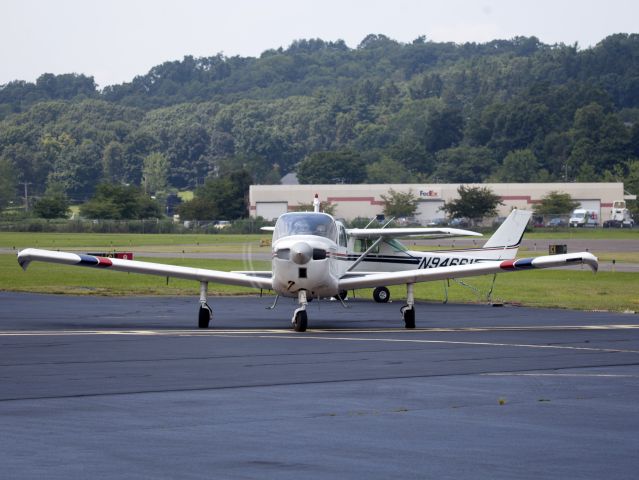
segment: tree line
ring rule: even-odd
[[[98,90],[92,77],[79,74],[43,75],[34,83],[14,81],[0,87],[0,208],[20,195],[25,183],[34,197],[60,191],[74,203],[87,202],[101,182],[139,187],[145,194],[161,196],[177,190],[207,191],[207,182],[247,172],[253,183],[278,183],[282,174],[296,172],[301,183],[375,183],[430,182],[434,183],[598,181],[624,181],[633,194],[639,190],[639,34],[615,34],[586,50],[574,45],[545,45],[533,36],[475,44],[437,43],[423,37],[403,44],[383,35],[369,35],[354,49],[340,41],[298,40],[285,49],[266,50],[257,58],[215,56],[167,62],[128,82]]]

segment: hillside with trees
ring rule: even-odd
[[[167,62],[128,82],[98,90],[92,77],[79,74],[41,75],[35,83],[15,81],[0,87],[0,169],[5,177],[0,183],[1,207],[27,183],[31,196],[38,197],[53,189],[62,192],[75,204],[93,197],[99,183],[137,186],[148,194],[208,188],[213,179],[238,171],[249,172],[254,183],[277,183],[285,173],[296,171],[301,182],[503,182],[624,181],[633,194],[639,190],[639,34],[616,34],[585,50],[573,45],[545,45],[534,37],[461,44],[432,42],[422,37],[404,44],[382,35],[369,35],[354,49],[340,41],[298,40],[285,49],[267,50],[258,58],[216,56]]]

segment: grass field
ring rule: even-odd
[[[270,239],[270,235],[267,231],[264,235],[193,234],[121,234],[47,233],[0,232],[0,248],[14,248],[18,250],[29,247],[49,249],[80,248],[94,248],[122,250],[141,250],[150,251],[154,248],[158,251],[171,251],[178,253],[188,247],[192,252],[199,247],[205,252],[208,247],[235,246],[241,253],[243,245],[248,244],[258,247],[261,239]]]
[[[611,310],[616,311],[639,310],[639,275],[635,273],[616,272],[600,272],[594,276],[588,269],[580,270],[547,270],[501,274],[497,276],[493,297],[510,303],[543,307],[554,307],[587,310]],[[198,282],[174,279],[169,279],[168,286],[165,277],[125,273],[36,262],[25,273],[19,267],[14,255],[0,255],[0,290],[49,293],[112,295],[198,295]],[[250,266],[239,260],[181,259],[144,259],[161,263],[225,270],[242,270],[246,269],[269,270],[269,262],[255,262]],[[416,284],[415,294],[419,300],[442,301],[444,297],[444,281]],[[449,288],[449,302],[486,302],[485,294],[481,297],[474,291],[451,281]],[[257,293],[253,289],[214,284],[210,284],[210,294],[238,294]],[[487,292],[493,277],[484,276],[466,279],[465,283]],[[391,287],[392,297],[397,299],[405,297],[405,289],[401,287]],[[371,298],[371,290],[357,291],[357,297]]]
[[[498,276],[493,297],[507,302],[533,306],[569,308],[588,310],[639,310],[639,273],[612,272],[610,262],[613,257],[619,262],[639,262],[639,247],[636,252],[596,252],[601,262],[600,272],[595,276],[588,270],[548,270],[502,274]],[[54,249],[101,250],[125,250],[155,252],[174,252],[176,258],[143,258],[146,261],[224,270],[270,270],[270,263],[257,261],[250,264],[241,260],[223,260],[178,258],[181,252],[267,252],[270,248],[259,244],[269,235],[143,234],[64,234],[42,233],[0,233],[0,248],[19,249],[29,247]],[[198,282],[170,279],[168,285],[164,277],[151,276],[40,263],[33,263],[26,274],[20,269],[14,254],[1,254],[0,259],[0,290],[53,293],[114,295],[198,295]],[[416,297],[421,300],[442,301],[444,297],[444,282],[422,283],[416,286]],[[450,281],[449,300],[453,302],[482,302],[487,300],[470,289]],[[256,293],[252,289],[212,284],[210,288],[211,294],[239,294]],[[491,277],[466,278],[465,282],[485,292],[490,288]],[[638,231],[605,229],[606,233],[614,233],[616,238],[639,239]],[[580,230],[567,231],[575,238],[609,238],[591,236],[605,230]],[[405,297],[405,287],[393,287],[391,291],[394,299]],[[371,298],[371,290],[357,291],[357,297]],[[520,256],[532,256],[545,253],[521,250]],[[558,232],[545,232],[534,238],[546,239]],[[566,239],[566,233],[556,238]]]

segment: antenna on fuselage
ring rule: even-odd
[[[314,210],[312,210],[316,213],[319,213],[320,211],[320,201],[318,197],[318,195],[316,192],[313,202],[313,206]]]

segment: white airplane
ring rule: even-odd
[[[387,272],[418,269],[426,269],[469,264],[485,261],[507,260],[515,258],[532,212],[523,210],[513,210],[487,242],[481,247],[449,250],[427,251],[410,251],[396,238],[423,235],[424,228],[357,229],[347,229],[349,253],[349,259],[354,262],[347,271],[366,272]],[[375,287],[373,297],[376,302],[384,303],[390,300],[389,290],[385,287]],[[463,231],[456,231],[456,236],[461,236]],[[436,238],[430,234],[428,238]]]
[[[29,248],[18,252],[18,263],[25,270],[32,261],[84,266],[194,280],[200,282],[200,304],[197,324],[201,328],[208,328],[213,313],[207,302],[208,283],[212,282],[275,291],[278,295],[297,298],[299,306],[293,313],[292,322],[295,331],[304,332],[308,326],[307,305],[310,298],[341,297],[345,291],[405,284],[407,293],[406,303],[401,309],[406,328],[415,328],[414,283],[498,273],[585,264],[595,271],[598,267],[598,258],[587,252],[510,260],[495,259],[470,262],[476,257],[429,255],[424,253],[420,261],[430,258],[430,265],[398,271],[354,271],[357,266],[372,252],[366,250],[353,260],[348,251],[348,233],[343,224],[327,214],[319,212],[319,206],[317,201],[314,212],[296,212],[281,215],[272,229],[272,270],[268,272],[231,272],[161,264]],[[381,229],[364,230],[350,230],[350,236],[357,239],[377,237],[380,243],[394,234],[407,233]],[[446,228],[422,228],[418,234],[436,236],[478,235],[473,232]],[[448,264],[431,265],[435,258],[449,258]]]

